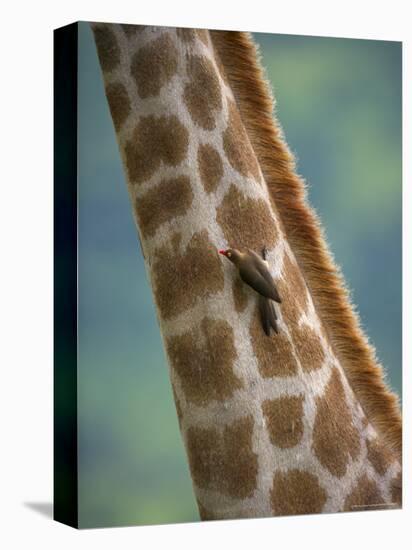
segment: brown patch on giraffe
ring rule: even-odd
[[[266,246],[269,250],[274,246],[278,238],[278,234],[272,213],[266,201],[262,199],[253,199],[246,196],[232,184],[229,189],[217,210],[216,219],[223,231],[225,237],[230,247],[239,248],[248,248],[253,250],[260,254],[263,247]]]
[[[325,359],[325,353],[323,349],[321,340],[315,331],[308,326],[303,324],[299,327],[295,326],[289,326],[295,348],[295,351],[300,361],[302,368],[306,373],[321,368]]]
[[[172,248],[175,254],[178,250],[178,249],[180,246],[182,238],[181,233],[177,232],[171,236],[171,242]]]
[[[225,68],[221,60],[221,59],[216,50],[214,50],[214,60],[218,70],[218,73],[223,81],[226,85],[230,86],[227,77],[226,73]]]
[[[292,515],[321,513],[327,498],[326,492],[320,485],[317,477],[309,472],[293,469],[284,473],[279,471],[275,473],[273,480],[273,485],[271,491],[271,503],[274,515]]]
[[[249,299],[249,295],[246,289],[245,284],[240,278],[241,277],[235,274],[232,285],[232,290],[235,308],[238,313],[242,313],[246,307]]]
[[[307,289],[305,281],[296,262],[292,260],[286,250],[283,256],[282,276],[277,283],[280,295],[282,299],[282,316],[289,328],[293,328],[298,322],[302,314],[306,310],[307,304]]]
[[[200,517],[202,521],[210,521],[214,520],[223,519],[218,517],[215,514],[198,502],[198,504],[197,502]]]
[[[260,182],[260,177],[259,166],[254,152],[251,145],[235,103],[232,100],[229,104],[229,115],[228,124],[223,136],[223,146],[228,159],[232,167],[237,171],[244,176],[252,176],[256,181]]]
[[[220,319],[216,320],[205,317],[198,326],[180,335],[167,338],[166,347],[172,367],[179,377],[186,399],[198,406],[204,406],[213,401],[223,401],[232,397],[235,391],[243,387],[242,381],[237,377],[233,370],[233,366],[237,356],[235,347],[233,329],[226,321]]]
[[[151,115],[141,118],[136,127],[131,138],[125,146],[126,163],[130,179],[132,183],[140,183],[150,178],[160,166],[162,162],[166,165],[176,167],[186,158],[188,147],[188,132],[175,115],[157,117]]]
[[[303,435],[303,406],[304,396],[287,396],[271,400],[266,400],[261,404],[270,438],[271,443],[281,448],[290,448],[298,444]]]
[[[400,506],[402,505],[402,474],[403,473],[399,472],[396,477],[392,479],[390,486],[391,491],[391,495],[392,501]]]
[[[108,85],[106,88],[106,94],[116,131],[118,132],[129,115],[130,113],[130,100],[126,89],[123,84],[116,82]]]
[[[347,404],[340,373],[337,369],[333,367],[330,378],[323,395],[315,400],[317,409],[313,432],[313,448],[316,455],[321,464],[337,477],[342,477],[346,472],[349,456],[355,461],[360,451],[360,440],[359,433],[353,422],[351,412]]]
[[[167,245],[162,246],[156,251],[152,266],[154,285],[156,292],[157,304],[161,315],[166,319],[173,317],[193,306],[198,299],[204,299],[224,289],[224,275],[221,262],[215,247],[210,241],[206,229],[201,232],[194,234],[183,254],[179,249],[179,233],[175,233],[171,238],[173,250]]]
[[[376,439],[366,441],[368,453],[367,452],[367,457],[369,461],[378,474],[382,476],[385,474],[388,468],[393,461],[394,457],[391,451],[384,445],[378,441],[378,438],[374,438]]]
[[[208,30],[204,29],[182,28],[177,28],[176,31],[177,35],[182,41],[190,43],[195,41],[198,37],[207,47],[209,43],[208,34]]]
[[[141,33],[143,31],[149,27],[145,25],[124,24],[120,24],[124,32],[128,38],[132,38],[137,34]]]
[[[300,326],[298,324],[302,314],[304,313],[307,307],[307,287],[304,279],[296,262],[292,260],[286,251],[283,257],[282,277],[279,280],[278,285],[279,293],[282,299],[282,304],[281,309],[283,320],[287,325],[292,337],[296,353],[301,363],[303,370],[307,372],[321,368],[325,358],[325,354],[322,343],[317,333],[311,328],[304,324]]]
[[[142,47],[134,54],[131,64],[131,74],[135,81],[140,98],[144,99],[150,97],[158,95],[162,87],[169,82],[172,77],[176,74],[178,63],[177,64],[178,52],[169,34],[163,34],[148,44]]]
[[[214,147],[208,144],[201,144],[198,149],[197,159],[199,171],[202,183],[206,192],[210,194],[215,191],[223,175],[223,166],[222,161],[218,152]]]
[[[199,39],[207,46],[209,45],[209,33],[207,29],[196,29],[196,34]]]
[[[203,56],[189,56],[187,63],[187,73],[191,80],[185,87],[183,96],[185,103],[192,118],[195,123],[204,129],[211,130],[215,128],[215,115],[222,110],[222,100],[219,80],[215,69],[211,61]]]
[[[199,488],[214,490],[234,498],[242,499],[252,496],[257,486],[258,459],[252,447],[253,421],[253,416],[246,416],[225,427],[222,433],[214,428],[189,428],[187,434],[187,445],[190,468],[194,482]]]
[[[93,27],[94,36],[97,48],[97,51],[101,67],[104,72],[109,72],[115,69],[120,62],[120,51],[114,32],[111,30],[109,25],[103,24],[95,24]]]
[[[179,38],[184,42],[190,43],[195,41],[196,37],[196,30],[192,28],[176,28],[176,33]]]
[[[344,507],[344,511],[355,511],[379,509],[383,509],[382,505],[384,501],[376,483],[365,474],[358,480],[358,481],[355,487],[345,500]]]
[[[274,337],[268,337],[263,330],[259,313],[258,307],[256,307],[249,329],[254,352],[257,358],[259,371],[262,376],[266,378],[278,376],[284,377],[297,375],[298,367],[292,348],[291,344],[285,333],[282,331]]]
[[[183,175],[178,177],[160,181],[161,183],[136,200],[136,209],[138,216],[140,229],[145,237],[152,237],[160,226],[165,223],[185,214],[192,204],[193,196],[189,177]]]

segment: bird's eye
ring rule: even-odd
[[[228,252],[227,255],[229,257],[231,257],[231,252]]]

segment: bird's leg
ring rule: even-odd
[[[261,253],[264,260],[266,261],[268,252],[268,250],[266,246],[265,245],[262,249]]]

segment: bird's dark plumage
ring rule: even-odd
[[[253,251],[247,250],[248,256],[247,261],[239,264],[239,274],[243,281],[254,289],[258,293],[279,303],[281,303],[281,299],[265,261],[261,258]]]
[[[264,331],[269,336],[272,328],[278,334],[278,329],[276,321],[277,319],[275,308],[272,300],[281,303],[281,299],[278,292],[265,260],[266,254],[265,249],[263,252],[263,259],[253,251],[248,249],[241,251],[234,249],[218,251],[224,255],[237,266],[241,279],[259,294],[259,310]]]
[[[275,308],[273,302],[269,299],[259,295],[259,311],[262,324],[264,331],[267,336],[270,336],[271,330],[272,328],[278,334],[277,319]]]

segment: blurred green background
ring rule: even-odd
[[[80,23],[79,28],[79,315],[78,405],[79,409],[79,521],[81,527],[93,527],[180,522],[199,520],[178,427],[161,339],[132,216],[114,131],[110,117],[91,31],[87,23]],[[255,34],[277,101],[277,112],[290,147],[297,157],[299,173],[307,180],[310,201],[320,215],[336,260],[342,268],[365,328],[387,370],[389,382],[397,392],[401,392],[401,45],[393,42]]]

